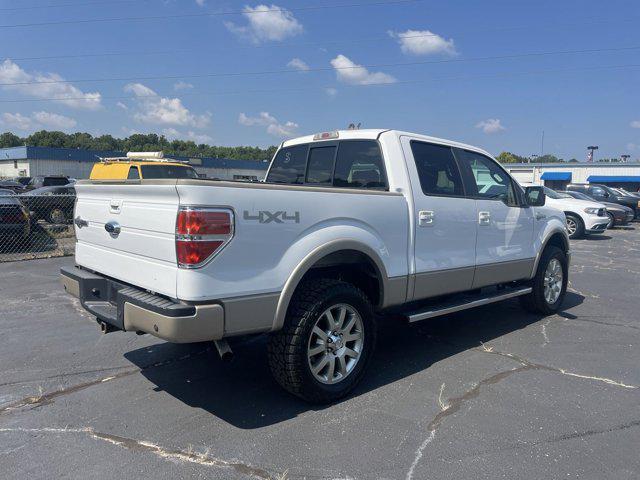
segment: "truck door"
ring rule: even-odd
[[[528,278],[533,268],[535,257],[533,241],[533,209],[525,205],[520,189],[502,167],[492,159],[479,153],[455,148],[454,152],[458,160],[465,182],[465,187],[469,195],[476,199],[476,219],[477,231],[476,254],[476,268],[473,285],[474,288]]]
[[[414,243],[413,247],[414,275],[413,297],[409,291],[409,298],[419,299],[467,290],[472,286],[475,262],[476,234],[476,199],[466,197],[462,177],[451,147],[422,141],[408,137],[400,137],[406,161],[413,194],[413,207]]]

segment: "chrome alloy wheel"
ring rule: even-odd
[[[552,305],[556,303],[561,293],[563,285],[563,272],[561,262],[556,258],[552,258],[547,267],[544,276],[544,297],[547,304]]]
[[[575,234],[577,230],[577,226],[576,221],[572,218],[568,217],[567,219],[566,217],[566,224],[568,235],[571,236]]]
[[[361,357],[364,344],[364,331],[362,318],[352,306],[345,304],[337,304],[326,309],[318,318],[311,332],[307,349],[308,364],[315,379],[324,384],[335,384],[345,379],[353,370]]]

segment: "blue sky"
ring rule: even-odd
[[[0,127],[0,131],[10,130],[22,135],[44,128],[124,136],[134,132],[151,132],[218,145],[267,145],[279,143],[283,138],[345,127],[352,121],[373,128],[395,128],[449,138],[481,146],[495,154],[507,150],[523,155],[540,154],[542,130],[545,134],[545,153],[584,160],[588,144],[600,145],[598,156],[640,155],[640,47],[640,4],[633,0],[423,1],[364,6],[382,0],[335,0],[252,2],[197,0],[0,0],[0,85]],[[55,22],[135,16],[143,20],[59,24]],[[577,50],[607,50],[598,52],[557,54]],[[10,25],[50,23],[50,25],[15,27]],[[32,83],[64,80],[71,83]],[[544,51],[547,55],[521,56]],[[110,81],[78,81],[118,78]],[[148,18],[185,15],[179,18]],[[335,8],[306,8],[321,5]]]

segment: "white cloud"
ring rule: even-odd
[[[355,63],[344,55],[340,54],[335,59],[331,60],[331,64],[335,70],[338,80],[348,84],[357,85],[386,84],[395,83],[397,80],[391,75],[381,72],[370,72],[364,67]]]
[[[66,116],[44,111],[34,112],[29,116],[18,113],[4,113],[1,118],[4,125],[21,130],[34,130],[40,128],[47,128],[61,130],[67,130],[76,126],[78,122],[74,119]]]
[[[181,81],[178,82],[173,85],[175,91],[177,91],[190,89],[194,88],[193,84],[187,82]]]
[[[162,130],[164,136],[171,140],[175,139],[184,140],[191,140],[197,143],[208,143],[213,141],[212,137],[206,134],[197,133],[193,131],[188,131],[185,133],[180,132],[174,128],[166,128]]]
[[[632,128],[636,128],[640,129],[640,120],[635,120],[630,123],[630,125]]]
[[[86,93],[69,83],[50,83],[64,81],[63,77],[55,73],[29,73],[7,58],[0,65],[0,84],[15,84],[0,86],[4,90],[18,92],[24,95],[37,98],[53,98],[57,102],[73,108],[95,110],[101,108],[101,94],[97,92]]]
[[[257,117],[250,117],[243,113],[240,113],[238,121],[241,125],[248,126],[261,126],[266,127],[266,131],[271,135],[278,137],[291,137],[295,135],[295,131],[298,129],[299,125],[291,121],[281,124],[277,119],[267,112],[260,112]]]
[[[458,54],[453,39],[448,40],[428,30],[408,30],[404,32],[398,32],[388,31],[389,35],[397,40],[401,47],[401,51],[406,54],[421,55],[427,55],[442,54],[450,56],[454,56]]]
[[[128,110],[128,106],[125,104],[119,101],[116,104],[117,106],[123,110]]]
[[[205,6],[206,2],[206,0],[195,0],[196,4],[201,7]]]
[[[326,88],[325,91],[329,97],[334,97],[338,94],[338,90],[336,88],[330,87],[328,88]]]
[[[77,122],[75,119],[65,116],[57,114],[44,111],[40,111],[38,112],[34,112],[32,116],[35,121],[39,124],[47,127],[59,129],[70,129],[76,126]]]
[[[134,94],[137,102],[138,110],[134,115],[134,119],[142,123],[162,125],[193,126],[191,127],[204,128],[210,123],[211,114],[196,115],[192,113],[184,106],[179,98],[171,98],[158,96],[151,88],[139,83],[125,85],[124,90]]]
[[[31,118],[23,115],[19,113],[11,114],[13,113],[3,113],[1,118],[3,124],[9,127],[14,128],[21,130],[28,130],[32,128],[33,123]]]
[[[476,128],[482,129],[485,134],[493,134],[498,133],[506,129],[501,123],[500,119],[488,119],[481,121],[477,125],[476,123]]]
[[[292,68],[295,70],[299,70],[302,72],[308,72],[310,69],[309,65],[307,65],[305,61],[298,58],[292,58],[287,65],[287,67]]]
[[[296,70],[303,71],[309,71],[310,69],[309,65],[305,62],[302,60],[298,58],[294,58],[287,63],[287,67],[289,67]]]
[[[293,15],[290,11],[273,4],[269,6],[260,4],[254,7],[245,6],[243,10],[243,15],[247,20],[247,24],[243,26],[237,25],[232,22],[225,22],[225,25],[229,31],[242,37],[247,38],[256,43],[267,41],[281,41],[285,39],[302,33],[303,27]]]

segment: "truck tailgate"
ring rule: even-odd
[[[175,298],[176,290],[177,267],[175,245],[175,228],[179,199],[174,180],[161,184],[146,185],[134,184],[88,184],[81,182],[76,185],[77,200],[75,214],[77,243],[76,250],[76,263],[89,269],[148,290]],[[106,231],[111,227],[119,227],[120,233]]]

